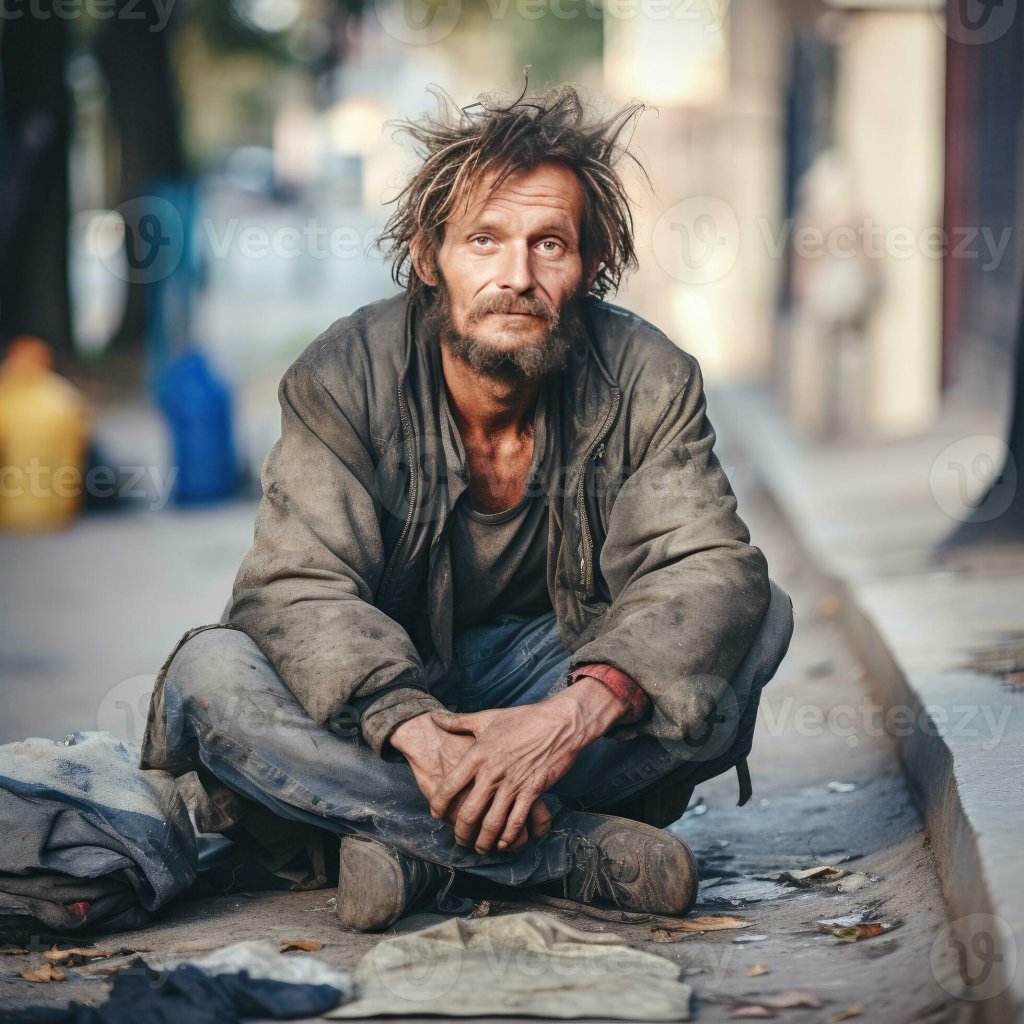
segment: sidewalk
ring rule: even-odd
[[[906,769],[921,800],[946,898],[959,925],[962,998],[977,1001],[981,1019],[995,1021],[1024,1020],[1024,972],[1017,971],[1018,951],[1024,941],[1024,786],[1024,547],[974,550],[946,556],[933,555],[934,546],[955,527],[963,506],[959,484],[979,443],[965,439],[1002,431],[992,415],[950,417],[928,436],[889,442],[817,444],[796,440],[763,390],[741,387],[713,393],[709,413],[717,429],[741,447],[750,465],[742,468],[759,478],[797,532],[812,559],[837,582],[844,624],[884,709],[884,728],[895,740]]]

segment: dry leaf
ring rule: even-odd
[[[737,929],[750,927],[750,922],[727,916],[706,915],[698,917],[682,918],[675,920],[664,918],[660,919],[662,928],[669,931],[692,932],[704,932]]]
[[[748,977],[759,977],[770,973],[770,969],[763,964],[757,963],[748,969],[747,974]]]
[[[825,1022],[825,1024],[840,1024],[842,1022],[862,1015],[862,1009],[858,1004],[831,1016]]]
[[[766,1005],[776,1009],[805,1008],[819,1008],[823,1005],[821,1001],[809,993],[801,991],[787,991],[778,995],[762,1000]]]
[[[20,972],[21,977],[25,980],[36,983],[45,983],[53,981],[65,981],[65,974],[57,967],[49,963],[46,963],[37,968],[31,969],[26,969]]]
[[[60,950],[55,947],[41,954],[47,961],[54,964],[62,964],[66,966],[73,966],[93,960],[110,958],[115,955],[113,951],[90,948],[75,948]]]
[[[469,919],[477,919],[489,916],[491,909],[490,901],[486,900],[482,900],[475,905],[472,911],[468,916]]]
[[[758,1018],[763,1019],[776,1017],[776,1012],[767,1006],[756,1004],[748,1004],[736,1008],[730,1015],[733,1018]]]
[[[831,934],[841,941],[848,942],[854,942],[869,938],[875,937],[898,926],[901,922],[870,921],[864,920],[864,913],[832,919],[821,920],[816,923],[823,930]]]
[[[667,929],[660,928],[658,929],[653,929],[651,933],[651,941],[658,943],[670,943],[679,941],[686,937],[687,933],[680,931],[670,931]]]
[[[841,868],[831,865],[821,865],[814,867],[791,873],[793,877],[799,880],[822,879],[829,881],[843,877],[847,872]]]
[[[13,946],[7,946],[3,947],[0,947],[0,955],[27,955],[28,950]]]
[[[323,943],[313,940],[297,939],[299,940],[282,940],[279,944],[279,951],[282,953],[295,950],[311,952],[323,949]]]

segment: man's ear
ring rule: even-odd
[[[419,278],[429,287],[437,287],[438,279],[436,264],[436,257],[433,245],[421,232],[414,237],[410,244],[410,253],[414,270]]]

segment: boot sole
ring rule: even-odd
[[[397,921],[404,910],[403,879],[401,868],[395,858],[380,844],[359,837],[345,836],[340,841],[339,879],[337,897],[337,915],[343,926],[358,931],[381,931]]]

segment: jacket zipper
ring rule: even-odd
[[[584,588],[583,600],[588,601],[593,597],[593,541],[586,509],[584,494],[587,467],[592,455],[599,459],[604,453],[604,438],[610,425],[614,420],[620,400],[620,392],[615,390],[612,397],[612,407],[598,435],[585,454],[577,492],[577,500],[579,507],[582,530],[582,552],[580,567]]]
[[[398,393],[400,417],[407,442],[406,454],[408,459],[410,478],[409,501],[405,523],[390,560],[385,570],[378,596],[378,604],[382,605],[395,568],[412,525],[418,489],[418,477],[415,467],[415,441],[413,437],[412,424],[406,408],[404,380],[398,384]]]

